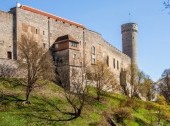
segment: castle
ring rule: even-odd
[[[55,62],[58,64],[62,64],[64,60],[65,64],[66,65],[62,65],[68,70],[68,75],[71,68],[80,66],[88,62],[91,65],[95,64],[99,60],[103,60],[107,64],[111,71],[115,74],[116,78],[120,78],[120,72],[128,67],[132,63],[137,64],[137,30],[138,32],[137,24],[133,23],[129,23],[121,25],[122,41],[122,47],[123,51],[121,51],[116,48],[103,39],[101,34],[91,30],[80,24],[48,13],[28,6],[22,5],[17,4],[17,7],[11,8],[9,12],[0,11],[0,62],[5,62],[9,63],[17,60],[18,56],[18,50],[17,45],[20,40],[23,33],[27,34],[28,33],[33,34],[37,41],[41,45],[48,50],[52,45],[55,49],[53,50]],[[86,60],[79,60],[84,59]]]

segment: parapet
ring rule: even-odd
[[[122,25],[121,26],[121,33],[127,32],[130,31],[134,32],[138,32],[138,25],[135,23],[127,23]]]

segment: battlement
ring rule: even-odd
[[[136,23],[129,23],[121,25],[121,30],[122,34],[123,32],[127,32],[131,31],[134,32],[138,32],[138,27]]]
[[[13,14],[9,13],[10,12],[5,12],[0,10],[0,15],[4,17],[9,18],[13,17]]]

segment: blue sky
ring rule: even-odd
[[[137,23],[139,28],[138,39],[138,63],[140,68],[146,73],[155,81],[160,77],[164,69],[170,68],[170,15],[168,14],[168,10],[164,10],[163,1],[165,0],[1,0],[0,5],[0,10],[8,11],[8,9],[15,6],[17,1],[22,4],[30,6],[62,17],[82,24],[88,28],[101,33],[106,40],[116,47],[121,50],[122,46],[121,37],[121,30],[120,28],[121,24],[129,22],[129,21]],[[129,11],[131,13],[131,17],[129,20]]]

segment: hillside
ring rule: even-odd
[[[68,103],[64,95],[62,88],[51,82],[46,82],[42,84],[41,88],[37,87],[31,94],[30,100],[32,104],[26,105],[28,104],[23,104],[22,99],[24,99],[25,93],[24,94],[25,88],[17,79],[0,79],[0,126],[40,126],[38,125],[47,126],[99,126],[97,125],[103,126],[107,125],[106,122],[106,117],[110,117],[113,121],[115,119],[113,115],[115,113],[119,113],[126,113],[121,115],[128,117],[123,121],[124,125],[131,126],[136,126],[155,125],[155,123],[159,118],[161,122],[166,126],[170,126],[170,108],[167,104],[166,106],[163,101],[160,101],[159,104],[148,102],[141,101],[136,99],[129,99],[122,95],[115,94],[109,93],[103,93],[102,99],[99,103],[95,98],[95,93],[94,88],[90,88],[90,91],[83,110],[81,117],[75,119],[71,119],[71,116],[65,113],[72,111],[71,107]]]

